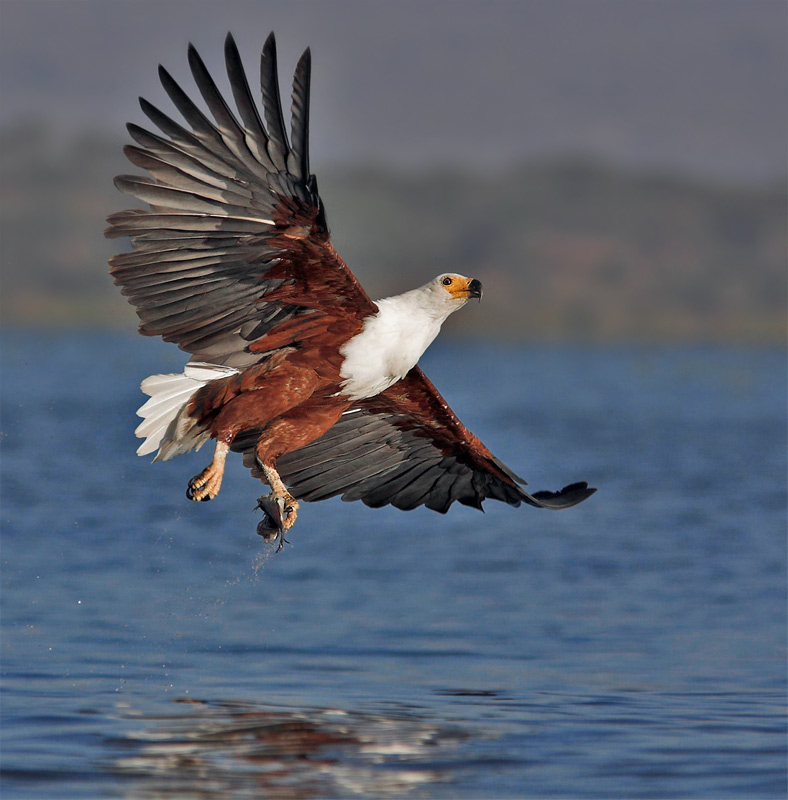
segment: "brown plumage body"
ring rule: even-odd
[[[188,413],[200,426],[209,429],[211,438],[230,445],[241,432],[261,430],[255,454],[261,463],[274,467],[277,458],[309,443],[327,431],[352,404],[351,399],[339,395],[341,381],[338,369],[320,361],[319,367],[299,363],[299,352],[294,350],[279,351],[259,366],[251,367],[236,375],[214,381],[197,391],[191,401]]]

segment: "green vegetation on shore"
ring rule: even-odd
[[[316,168],[337,248],[374,297],[412,287],[445,270],[476,276],[485,284],[485,299],[479,308],[451,319],[446,329],[467,334],[543,340],[785,343],[786,327],[786,186],[721,186],[684,176],[636,173],[574,157],[524,164],[491,175],[450,167],[419,173],[372,167]],[[58,142],[39,126],[0,131],[2,320],[5,325],[67,326],[96,325],[133,328],[137,319],[107,274],[106,259],[122,244],[103,239],[104,216],[130,204],[111,184],[114,174],[135,171],[120,155],[121,143],[94,138]]]

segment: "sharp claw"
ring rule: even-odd
[[[186,494],[187,498],[191,500],[195,500],[195,493],[201,486],[196,483],[196,475],[194,478],[190,479],[187,485]]]

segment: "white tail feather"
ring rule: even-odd
[[[209,432],[197,424],[187,413],[189,402],[195,392],[207,383],[237,373],[238,369],[199,362],[187,364],[182,374],[159,374],[148,377],[141,384],[141,390],[151,398],[136,412],[143,420],[135,431],[137,436],[145,439],[136,452],[141,456],[159,450],[153,461],[166,460],[194,449],[199,449],[210,436]]]

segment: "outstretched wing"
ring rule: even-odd
[[[446,512],[454,501],[481,509],[483,499],[492,498],[518,507],[522,502],[538,507],[556,509],[568,508],[584,500],[596,491],[584,482],[570,485],[557,492],[542,491],[531,494],[523,489],[524,482],[492,454],[460,421],[421,370],[416,366],[407,376],[376,397],[361,401],[345,413],[327,433],[307,446],[277,459],[277,469],[295,497],[309,501],[317,501],[340,494],[345,501],[360,500],[373,508],[390,504],[405,511],[423,505],[440,512]],[[256,467],[253,448],[245,453],[244,462],[255,471]],[[245,449],[243,442],[235,442],[239,449]]]
[[[275,39],[269,35],[261,55],[262,119],[252,96],[233,37],[226,36],[225,59],[238,117],[221,95],[196,50],[189,46],[189,62],[196,85],[214,120],[205,115],[162,66],[158,72],[167,93],[192,130],[188,130],[141,98],[142,109],[164,136],[131,124],[127,127],[136,144],[123,149],[131,163],[147,171],[148,176],[118,176],[117,188],[147,203],[149,208],[120,212],[109,217],[108,237],[130,236],[134,251],[111,258],[111,272],[141,318],[140,332],[175,342],[197,360],[242,368],[258,361],[260,353],[297,343],[303,348],[317,335],[325,346],[327,335],[341,341],[359,331],[364,317],[378,310],[332,247],[315,177],[309,171],[308,143],[311,54],[308,49],[298,62],[293,83],[291,142],[286,133],[279,94]]]

